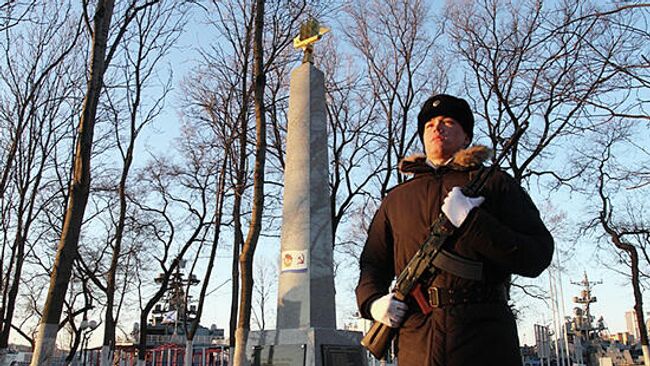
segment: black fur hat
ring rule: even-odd
[[[460,124],[470,141],[473,137],[474,117],[469,104],[463,99],[444,94],[441,94],[428,98],[424,103],[418,115],[418,133],[421,141],[423,142],[423,137],[424,127],[427,122],[433,118],[439,116],[447,116],[452,118]]]

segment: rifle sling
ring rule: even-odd
[[[478,281],[483,280],[483,265],[481,262],[467,259],[441,248],[439,253],[435,257],[433,261],[434,266],[439,269],[461,278]]]

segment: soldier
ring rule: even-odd
[[[356,292],[359,309],[362,316],[399,329],[397,353],[399,366],[514,365],[521,365],[518,336],[514,317],[508,303],[508,285],[511,274],[536,278],[551,262],[553,250],[553,239],[539,216],[539,212],[527,194],[510,175],[499,169],[491,176],[478,197],[466,197],[460,189],[483,167],[487,148],[482,146],[468,147],[473,137],[474,118],[467,101],[456,97],[442,94],[427,99],[418,115],[418,132],[426,153],[404,159],[400,164],[400,172],[414,176],[390,191],[383,200],[371,224],[360,261],[360,277]],[[431,223],[439,216],[442,211],[457,229],[445,245],[445,249],[463,257],[484,263],[481,280],[470,280],[442,271],[425,290],[432,311],[425,315],[416,304],[398,302],[388,290],[395,276],[402,271],[427,237]]]

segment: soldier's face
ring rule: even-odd
[[[437,116],[429,120],[425,125],[423,135],[426,154],[428,159],[435,164],[439,164],[443,163],[459,150],[465,147],[469,142],[468,138],[461,126],[456,120],[450,117],[442,116]]]

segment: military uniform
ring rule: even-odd
[[[536,278],[551,262],[553,250],[553,239],[541,220],[537,209],[527,194],[512,177],[502,171],[497,171],[488,181],[481,194],[486,199],[481,206],[473,209],[445,246],[450,252],[484,263],[482,280],[471,280],[441,272],[426,291],[427,299],[434,308],[428,315],[422,314],[414,303],[409,303],[409,313],[399,331],[397,359],[400,366],[520,365],[521,361],[515,320],[507,302],[507,285],[512,274]],[[427,165],[425,156],[416,156],[401,162],[402,173],[413,174],[413,178],[392,189],[383,200],[372,222],[360,260],[360,278],[356,291],[358,306],[363,317],[371,319],[370,306],[373,301],[386,294],[394,277],[402,271],[427,237],[431,223],[439,216],[444,197],[454,187],[463,187],[483,166],[469,156],[481,148],[460,150],[449,164],[436,168]]]

